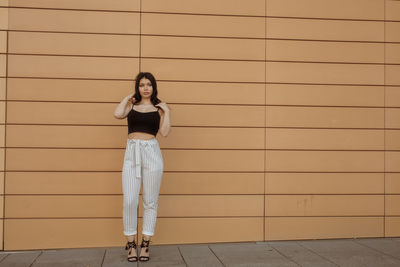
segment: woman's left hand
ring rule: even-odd
[[[168,112],[170,111],[166,103],[165,102],[161,102],[158,104],[154,106],[156,106],[160,107],[164,112]]]

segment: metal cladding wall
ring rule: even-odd
[[[123,246],[121,170],[127,134],[126,121],[113,118],[113,111],[121,99],[133,91],[135,75],[140,71],[151,71],[158,81],[159,97],[170,106],[172,128],[168,137],[157,136],[162,150],[165,166],[159,201],[158,217],[153,244],[225,242],[301,239],[400,236],[400,1],[386,0],[179,0],[57,0],[2,0],[0,11],[0,81],[1,141],[0,154],[2,206],[1,233],[3,250],[112,246]],[[140,196],[138,232],[141,233],[142,203]]]

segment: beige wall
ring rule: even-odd
[[[7,42],[8,38],[7,34],[8,24],[8,1],[0,0],[0,192],[1,196],[0,201],[0,237],[2,242],[0,244],[0,250],[4,250],[4,230],[4,204],[5,192],[4,188],[5,172],[5,147],[6,103],[6,90],[7,62]]]
[[[112,113],[121,99],[133,90],[134,78],[138,71],[151,71],[158,80],[159,97],[170,106],[172,128],[168,139],[158,135],[165,163],[154,244],[255,241],[298,239],[400,236],[400,230],[400,123],[400,1],[382,0],[266,0],[239,1],[151,0],[85,1],[11,0],[2,1],[0,11],[1,18],[0,45],[1,146],[0,157],[2,178],[5,170],[2,204],[4,223],[1,233],[5,250],[109,246],[123,246],[121,171],[127,131],[126,120],[116,120]],[[138,229],[141,233],[142,203],[140,198]]]

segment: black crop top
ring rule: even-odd
[[[144,132],[149,133],[155,136],[156,136],[157,133],[159,129],[160,117],[159,110],[158,112],[159,107],[158,106],[156,111],[146,112],[140,112],[133,109],[133,104],[132,108],[128,114],[127,118],[128,126],[128,134],[132,132]]]

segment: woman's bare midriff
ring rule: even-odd
[[[147,140],[155,138],[155,136],[151,134],[143,132],[131,132],[133,133],[128,134],[128,139],[138,139]]]

